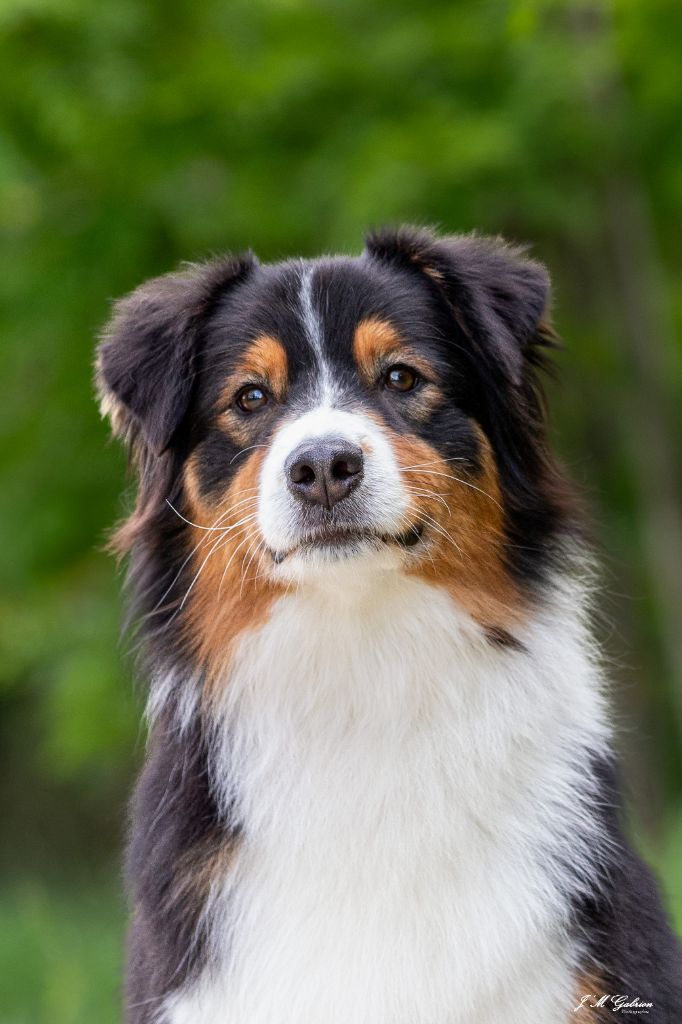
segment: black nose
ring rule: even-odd
[[[361,448],[341,438],[324,438],[310,442],[304,442],[290,454],[285,463],[285,469],[289,489],[298,497],[308,502],[321,505],[329,509],[348,495],[361,480],[363,473],[363,454]]]

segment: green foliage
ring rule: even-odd
[[[119,896],[113,889],[110,877],[109,884],[49,889],[35,880],[21,882],[0,896],[0,1001],[3,1024],[116,1024],[120,1020],[122,947],[124,910]]]
[[[665,844],[652,853],[652,861],[657,866],[677,932],[682,936],[682,807],[678,806],[675,811],[669,814],[667,823]]]
[[[682,6],[674,0],[618,0],[614,5],[534,0],[467,2],[384,0],[231,0],[95,3],[91,0],[5,0],[0,6],[0,161],[4,398],[0,414],[0,456],[3,472],[0,518],[4,568],[0,605],[1,791],[15,835],[14,859],[44,858],[45,843],[64,857],[78,835],[81,856],[95,860],[120,841],[123,801],[139,746],[138,714],[117,636],[119,582],[101,550],[106,530],[122,512],[123,459],[100,422],[90,386],[93,340],[113,298],[181,260],[252,246],[264,259],[333,250],[359,251],[363,229],[388,221],[436,222],[445,230],[484,230],[531,242],[556,277],[556,319],[571,353],[561,358],[565,387],[554,395],[558,443],[593,499],[599,537],[610,558],[609,648],[623,665],[627,703],[647,741],[624,751],[640,810],[671,801],[680,787],[681,643],[670,617],[675,585],[670,570],[679,513],[682,267],[678,214],[682,197],[682,132],[679,113]]]

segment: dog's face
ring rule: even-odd
[[[138,457],[141,477],[138,509],[122,532],[123,545],[137,548],[158,585],[151,588],[173,617],[183,612],[203,652],[220,650],[290,582],[352,586],[385,571],[418,575],[450,589],[461,607],[493,635],[504,635],[541,573],[551,540],[561,528],[565,510],[547,454],[533,371],[545,334],[541,322],[548,289],[545,271],[499,243],[472,239],[437,240],[424,232],[405,231],[372,237],[363,256],[261,266],[253,260],[228,260],[150,282],[120,304],[101,350],[98,381],[118,432],[129,436]]]
[[[204,355],[206,370],[199,376],[196,411],[197,442],[185,471],[191,480],[195,511],[203,518],[225,510],[225,500],[243,500],[241,520],[249,509],[264,553],[260,568],[274,578],[305,577],[342,560],[355,559],[358,571],[378,563],[409,566],[421,560],[450,527],[438,510],[457,478],[485,475],[486,439],[465,410],[464,382],[451,355],[437,312],[421,282],[354,259],[260,269],[224,299],[207,323]],[[471,507],[467,496],[460,496],[460,504]]]

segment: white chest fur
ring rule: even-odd
[[[565,934],[569,897],[591,882],[598,823],[591,809],[588,758],[607,743],[597,670],[592,665],[575,593],[556,597],[555,606],[522,630],[526,652],[494,649],[440,589],[395,574],[379,575],[346,593],[311,588],[281,598],[267,624],[243,640],[232,666],[214,764],[215,779],[244,824],[244,843],[211,908],[216,967],[167,1001],[160,1018],[166,1024],[493,1024],[566,1024],[573,1004],[576,951]]]

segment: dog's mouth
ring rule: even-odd
[[[383,534],[367,529],[339,529],[319,531],[303,538],[294,546],[284,551],[272,551],[271,555],[274,563],[279,565],[295,553],[319,552],[330,555],[349,556],[368,547],[379,547],[383,545],[392,545],[406,549],[413,548],[421,542],[424,531],[424,523],[416,523],[400,534]]]

